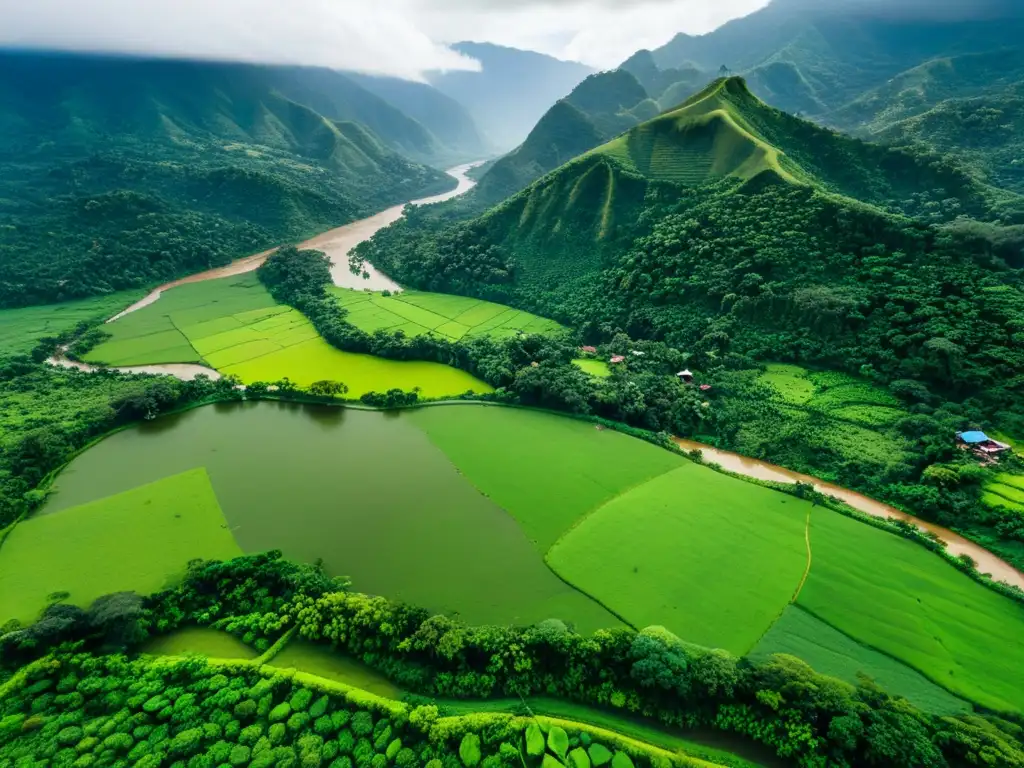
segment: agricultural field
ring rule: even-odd
[[[125,291],[92,298],[48,305],[0,310],[0,355],[29,353],[42,337],[55,335],[74,329],[79,322],[110,318],[142,296],[139,291]]]
[[[1001,507],[1024,514],[1024,475],[1016,475],[1008,473],[1000,473],[994,477],[992,481],[986,483],[983,488],[982,500],[988,507]]]
[[[168,363],[198,363],[239,378],[245,383],[274,382],[286,377],[302,387],[320,380],[344,381],[351,397],[395,388],[411,391],[418,386],[425,398],[493,391],[487,384],[460,370],[435,363],[394,361],[343,352],[328,345],[301,313],[274,300],[252,272],[243,275],[187,284],[165,292],[158,301],[103,327],[112,336],[85,356],[87,362],[116,366]]]
[[[341,305],[348,311],[347,321],[370,334],[381,329],[391,332],[401,331],[411,337],[427,334],[433,334],[453,340],[483,336],[494,338],[507,338],[521,333],[550,335],[562,332],[566,329],[554,321],[500,304],[453,295],[413,291],[387,296],[377,293],[334,287],[332,291]]]
[[[802,659],[820,673],[839,678],[855,685],[861,675],[867,675],[890,693],[903,696],[924,711],[939,714],[955,714],[970,710],[970,705],[929,680],[919,673],[889,656],[857,642],[797,606],[789,606],[748,655],[754,660],[763,660],[774,654],[787,654]]]
[[[661,625],[688,641],[742,655],[751,649],[793,598],[807,567],[805,533],[810,503],[688,463],[618,496],[587,516],[549,550],[548,563],[561,577],[602,602],[637,627]]]
[[[147,642],[139,649],[140,653],[168,656],[196,655],[220,659],[253,659],[259,655],[258,651],[227,632],[207,627],[186,627],[154,638]]]
[[[579,518],[627,490],[685,464],[685,460],[658,447],[614,431],[596,429],[593,424],[541,412],[490,406],[462,406],[422,409],[408,414],[478,490],[511,514],[542,553],[546,551]]]
[[[402,691],[387,678],[378,672],[355,660],[343,655],[332,648],[299,639],[292,639],[285,646],[269,663],[275,667],[283,669],[294,669],[358,688],[386,698],[401,699]]]
[[[611,369],[608,363],[602,360],[592,359],[588,358],[586,359],[575,359],[571,362],[582,371],[596,378],[607,378],[611,376]]]
[[[882,464],[906,456],[907,442],[902,436],[891,431],[895,424],[906,415],[899,400],[886,390],[865,380],[839,372],[813,371],[792,364],[769,364],[757,380],[772,389],[780,400],[785,411],[793,418],[816,417],[819,425],[818,438],[823,445],[846,459]]]
[[[57,593],[68,593],[64,600],[85,607],[95,598],[113,592],[131,590],[144,594],[159,590],[169,578],[183,571],[189,560],[230,558],[242,554],[229,530],[205,470],[198,469],[55,514],[39,515],[17,525],[4,541],[0,553],[0,623],[13,617],[29,624],[48,599],[57,599]]]
[[[919,545],[837,514],[816,509],[811,522],[812,569],[796,603],[856,641],[905,663],[951,692],[992,709],[1021,711],[1024,707],[1024,607],[976,583]]]

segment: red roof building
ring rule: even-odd
[[[597,349],[592,346],[583,346],[580,348],[583,353],[593,354],[597,353]]]
[[[625,361],[625,357],[616,355],[612,357],[609,362],[613,364],[617,364]]]

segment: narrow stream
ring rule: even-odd
[[[978,571],[991,575],[994,579],[1024,589],[1024,573],[979,545],[948,529],[920,519],[890,506],[848,489],[762,461],[719,449],[689,440],[674,438],[677,445],[687,451],[700,450],[706,461],[718,464],[728,471],[760,480],[787,483],[801,482],[813,485],[817,491],[841,500],[858,510],[875,517],[893,520],[902,520],[932,534],[945,543],[949,552],[955,555],[968,555],[977,565]]]
[[[401,291],[401,287],[371,265],[365,265],[366,278],[350,272],[348,253],[359,244],[369,239],[380,230],[401,219],[406,204],[400,204],[369,217],[322,233],[300,244],[300,248],[316,249],[325,252],[332,262],[332,276],[336,286],[358,289]],[[163,284],[152,291],[143,298],[107,320],[107,323],[115,322],[126,315],[155,303],[165,291],[182,285],[244,274],[258,269],[278,248],[274,248],[235,261],[228,265],[197,273]],[[158,364],[150,365],[108,368],[123,373],[169,375],[188,382],[203,374],[216,381],[222,375],[214,369],[195,364]],[[466,175],[483,160],[458,166],[446,172],[458,181],[455,188],[439,195],[412,201],[410,205],[426,205],[445,201],[466,193],[477,183]],[[103,370],[99,367],[68,359],[64,348],[46,361],[51,365],[91,372]]]

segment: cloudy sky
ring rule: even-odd
[[[27,0],[0,0],[0,45],[151,54],[318,65],[413,78],[428,70],[474,68],[476,64],[445,48],[445,43],[467,40],[486,41],[540,51],[602,68],[612,68],[639,48],[659,46],[680,31],[700,34],[765,5],[768,0]]]

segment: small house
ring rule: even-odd
[[[587,354],[596,354],[597,352],[596,347],[587,345],[580,348],[581,352]]]
[[[634,350],[630,352],[632,355],[637,357],[641,357],[645,356],[645,352],[638,350]]]
[[[957,438],[961,448],[965,450],[969,450],[979,457],[988,460],[993,461],[998,458],[1000,454],[1010,450],[1011,446],[988,437],[984,432],[978,431],[957,432]]]
[[[712,389],[712,385],[708,384],[703,384],[698,388],[703,392],[707,392],[711,390]]]
[[[693,381],[694,376],[692,372],[688,370],[683,370],[677,374],[677,377],[683,381],[683,382],[690,383]]]
[[[625,357],[620,355],[616,355],[611,358],[609,362],[612,364],[619,364],[625,362]]]

